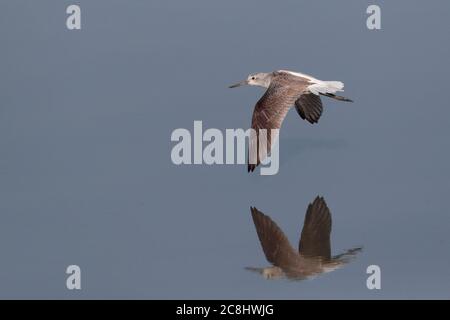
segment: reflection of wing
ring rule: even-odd
[[[300,96],[295,102],[295,107],[297,111],[302,119],[306,120],[312,124],[317,123],[322,113],[323,109],[321,100],[320,96],[310,93]]]
[[[298,254],[290,244],[288,240],[282,231],[271,218],[267,216],[255,208],[251,207],[251,212],[257,233],[267,260],[274,265],[283,269],[291,267],[298,259]]]
[[[271,129],[277,129],[279,130],[286,115],[290,108],[306,87],[307,82],[298,79],[292,76],[282,73],[274,75],[270,85],[265,93],[256,104],[254,109],[251,128],[255,130],[256,136],[250,138],[248,172],[253,171],[260,162],[267,156],[276,137],[277,134],[271,135]],[[259,144],[259,134],[261,129],[267,129],[267,139],[262,141],[261,146]],[[260,146],[261,150],[258,149]]]
[[[309,204],[306,214],[303,228],[301,235],[299,246],[299,251],[300,255],[310,257],[320,257],[325,260],[329,260],[331,255],[330,237],[332,221],[330,212],[323,198],[321,197],[316,197],[312,204]]]

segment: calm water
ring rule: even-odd
[[[442,1],[377,1],[382,7],[382,31],[370,31],[365,27],[367,1],[285,1],[279,5],[268,1],[188,1],[78,1],[82,10],[82,31],[68,31],[65,26],[67,2],[44,0],[36,2],[11,0],[0,2],[0,253],[0,298],[370,298],[450,298],[450,217],[448,207],[450,184],[450,111],[447,98],[450,48],[447,23],[450,19],[450,3]],[[257,88],[227,89],[228,85],[252,72],[289,69],[309,73],[321,79],[345,81],[345,95],[356,101],[350,105],[324,99],[325,111],[318,125],[308,125],[291,109],[283,125],[280,138],[280,172],[274,176],[248,174],[245,165],[176,166],[171,163],[171,132],[177,128],[193,129],[193,120],[202,120],[204,128],[248,128],[253,107],[263,91]],[[243,268],[267,265],[249,212],[252,205],[271,215],[293,243],[297,241],[307,205],[317,194],[324,196],[333,214],[332,250],[335,254],[359,245],[365,248],[353,262],[338,270],[308,281],[267,281]],[[82,291],[67,291],[65,268],[74,263],[82,269]],[[366,267],[373,264],[381,266],[382,290],[366,289]]]

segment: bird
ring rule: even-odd
[[[248,164],[248,172],[253,172],[260,163],[266,157],[277,137],[278,132],[287,113],[293,105],[300,117],[312,124],[318,123],[323,111],[323,107],[320,95],[340,101],[349,102],[354,102],[350,99],[336,94],[339,91],[343,91],[344,83],[337,81],[323,81],[306,74],[287,70],[279,70],[268,73],[261,72],[251,74],[244,80],[230,86],[228,88],[234,88],[246,85],[263,87],[267,90],[255,105],[252,117],[251,128],[255,131],[254,138],[250,137]],[[260,129],[265,129],[267,133],[266,139],[259,143]],[[267,140],[267,147],[263,144]],[[250,152],[252,152],[253,158],[250,157]]]
[[[358,252],[362,250],[362,247],[356,247],[348,250],[341,254],[331,257],[331,250],[330,236],[332,227],[331,213],[323,197],[317,196],[312,203],[308,205],[300,238],[298,250],[294,249],[283,232],[273,220],[255,207],[251,207],[251,213],[260,243],[266,258],[273,266],[265,268],[246,267],[247,270],[258,272],[266,279],[274,279],[287,277],[292,280],[299,280],[310,279],[324,273],[333,271],[348,263]]]

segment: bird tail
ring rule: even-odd
[[[340,81],[322,81],[324,85],[325,89],[325,92],[334,93],[338,91],[343,91],[344,85],[344,83]]]
[[[355,258],[358,253],[362,251],[363,248],[361,247],[357,247],[350,249],[334,257],[335,260],[338,260],[344,263],[348,263],[349,262],[354,258]]]
[[[341,91],[343,91],[344,85],[344,83],[339,81],[323,81],[317,80],[317,82],[312,84],[308,88],[310,92],[317,95],[321,95],[329,97],[338,100],[342,101],[353,102],[352,100],[342,96],[336,95],[336,92]]]
[[[354,101],[350,99],[342,96],[337,95],[330,93],[320,93],[321,95],[331,98],[341,101],[349,102],[353,102]]]

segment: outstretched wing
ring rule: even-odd
[[[306,82],[290,75],[282,73],[275,73],[272,79],[269,87],[264,94],[256,104],[254,110],[252,118],[252,128],[256,134],[250,137],[248,164],[248,172],[253,171],[269,153],[275,140],[278,136],[278,132],[286,115],[290,108],[306,88]],[[267,138],[261,140],[261,133],[265,133]],[[274,132],[272,129],[276,129]]]
[[[302,119],[306,120],[312,124],[317,123],[323,112],[323,108],[320,96],[316,95],[312,93],[308,93],[299,97],[295,102],[295,107],[298,113]]]
[[[298,258],[298,254],[289,242],[287,238],[282,231],[272,219],[253,207],[251,207],[251,213],[260,242],[267,260],[274,265],[283,269],[288,268],[294,265]]]
[[[325,260],[329,260],[331,256],[331,251],[330,238],[332,223],[331,215],[324,198],[318,196],[308,207],[305,218],[299,245],[299,252],[301,256],[308,257],[319,257]]]

